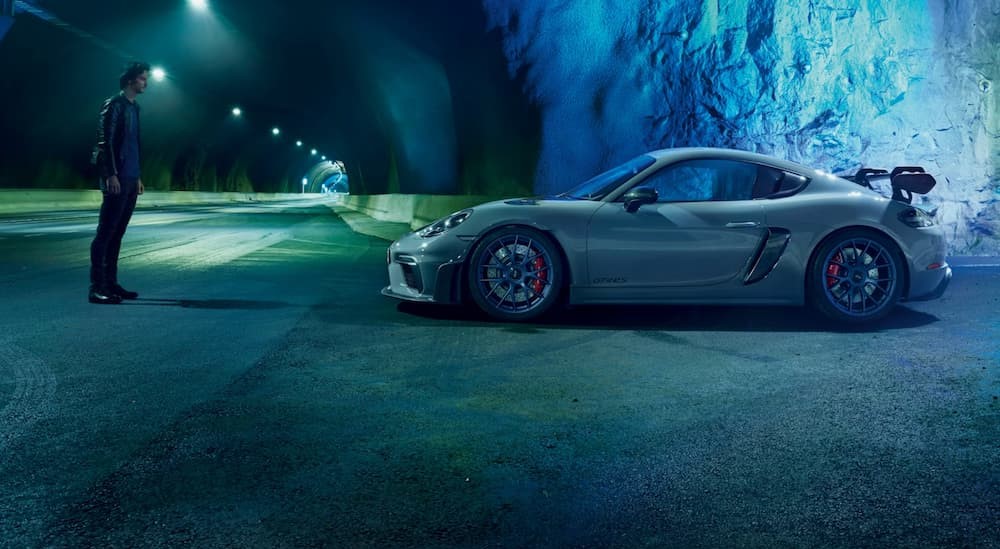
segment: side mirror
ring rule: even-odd
[[[632,213],[636,212],[641,205],[656,203],[658,199],[658,194],[655,189],[648,187],[639,187],[629,190],[624,196],[624,207],[627,212]]]

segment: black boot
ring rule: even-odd
[[[88,296],[88,300],[90,303],[101,304],[120,304],[122,300],[120,296],[105,288],[91,287]]]
[[[125,300],[133,300],[138,298],[139,294],[136,292],[127,290],[118,284],[117,283],[110,286],[110,291],[114,294]]]

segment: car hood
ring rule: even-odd
[[[538,205],[545,202],[562,202],[573,201],[577,200],[568,197],[551,195],[551,196],[526,197],[496,201],[504,204],[514,206],[529,206]]]
[[[562,226],[574,219],[587,219],[590,213],[604,205],[604,202],[561,198],[563,197],[524,197],[520,198],[506,199],[483,203],[470,208],[475,213],[461,227],[474,234],[498,224],[511,223],[520,223],[540,227]]]
[[[522,197],[497,200],[476,205],[469,208],[477,211],[518,210],[549,205],[560,204],[588,202],[592,202],[596,205],[597,201],[585,201],[559,196],[535,196],[533,197]]]

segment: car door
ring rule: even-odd
[[[752,200],[753,187],[757,177],[757,167],[747,163],[725,160],[694,160],[666,166],[634,185],[656,189],[658,196],[657,203],[643,205],[633,212],[627,211],[623,202],[608,202],[595,212],[588,229],[588,266],[590,285],[595,287],[654,288],[711,286],[742,279],[759,250],[766,233],[764,213],[760,203]]]

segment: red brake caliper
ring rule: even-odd
[[[828,288],[833,288],[837,283],[837,279],[835,278],[839,273],[839,267],[837,263],[843,263],[842,255],[839,251],[827,267],[827,280]]]
[[[537,274],[536,278],[532,283],[532,288],[537,295],[541,295],[544,288],[544,281],[547,281],[548,272],[545,268],[545,259],[541,256],[537,256],[532,262],[532,266]]]

